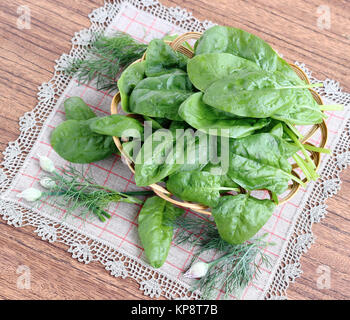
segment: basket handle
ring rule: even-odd
[[[194,55],[192,51],[182,45],[185,41],[192,40],[197,40],[201,37],[202,33],[196,32],[189,32],[179,36],[170,43],[170,46],[174,49],[172,50],[178,51],[190,57],[194,57],[192,56]]]

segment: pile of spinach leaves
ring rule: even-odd
[[[317,177],[313,163],[304,145],[299,142],[300,135],[294,125],[310,125],[323,122],[324,115],[308,89],[312,87],[300,80],[288,63],[279,56],[265,41],[254,35],[239,29],[221,26],[215,26],[205,31],[194,47],[194,57],[190,59],[173,49],[161,39],[152,40],[146,49],[146,60],[129,65],[123,72],[118,82],[122,109],[127,113],[141,115],[148,124],[143,126],[134,118],[123,115],[114,115],[100,118],[77,96],[66,100],[65,105],[67,120],[56,128],[51,137],[51,144],[59,155],[71,162],[86,163],[101,160],[115,152],[112,136],[123,137],[126,152],[135,162],[135,181],[138,186],[145,186],[163,181],[171,193],[184,200],[203,204],[211,208],[220,236],[229,244],[240,244],[253,237],[272,215],[279,195],[286,191],[291,180],[303,182],[293,174],[290,159],[294,158],[309,179]],[[166,259],[174,230],[168,223],[184,212],[156,196],[147,200],[139,215],[139,235],[150,263],[154,267],[159,268]],[[270,190],[274,200],[260,200],[251,196],[249,192],[261,189]],[[220,159],[223,143],[229,158],[226,170],[222,170],[222,163],[213,161],[213,152]],[[244,188],[248,194],[224,194],[231,191],[239,192]],[[152,130],[146,137],[144,133],[150,123]],[[305,159],[296,154],[301,151]],[[178,129],[188,130],[179,134]]]

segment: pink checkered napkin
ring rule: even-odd
[[[77,215],[64,218],[65,210],[54,207],[48,203],[43,202],[40,207],[33,210],[49,217],[54,217],[79,230],[86,235],[108,242],[112,247],[140,260],[147,263],[137,232],[137,218],[142,206],[123,203],[112,204],[107,210],[113,217],[103,224],[92,215],[85,221]],[[53,129],[65,119],[63,103],[66,98],[73,96],[80,96],[100,116],[109,115],[112,95],[102,91],[97,91],[93,82],[86,85],[79,85],[76,80],[72,80],[59,101],[54,111],[47,121],[46,126],[30,154],[30,158],[17,176],[7,197],[7,198],[15,202],[19,200],[15,197],[20,191],[30,187],[39,187],[38,182],[42,173],[38,163],[37,154],[44,155],[52,159],[59,166],[64,166],[68,164],[56,154],[50,145],[50,135]],[[264,251],[271,257],[272,267],[267,269],[263,268],[259,279],[249,285],[242,293],[242,299],[258,299],[262,297],[275,268],[282,251],[283,246],[290,233],[295,215],[307,191],[302,189],[293,199],[278,207],[271,218],[262,229],[260,233],[268,233],[268,241],[276,243]],[[107,30],[108,35],[117,30],[128,33],[141,42],[148,43],[151,39],[163,37],[167,33],[175,33],[180,34],[184,32],[181,28],[127,4],[121,10]],[[119,191],[131,191],[143,189],[135,185],[133,175],[127,167],[117,155],[105,160],[90,164],[84,167],[85,171],[93,176],[99,183]],[[162,273],[181,282],[190,283],[188,279],[184,279],[182,274],[188,267],[195,248],[184,245],[180,246],[173,244],[167,260],[161,269]],[[327,147],[331,146],[336,136],[340,131],[339,122],[343,119],[341,113],[326,112],[329,116],[327,122],[329,129],[329,138]],[[202,219],[202,216],[193,212],[187,211],[185,215],[194,216]],[[311,141],[317,144],[320,137],[316,135]],[[215,252],[205,258],[210,260],[215,257]],[[217,298],[222,297],[222,291],[217,290]]]

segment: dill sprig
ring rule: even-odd
[[[174,241],[178,244],[186,243],[197,247],[191,262],[192,265],[196,259],[203,254],[213,250],[218,254],[221,254],[219,258],[208,263],[208,271],[203,277],[195,281],[191,290],[200,290],[203,299],[210,299],[215,289],[222,289],[225,293],[224,297],[226,298],[231,294],[239,295],[239,292],[251,282],[254,278],[258,278],[261,272],[261,267],[265,266],[267,267],[271,265],[269,258],[264,251],[267,246],[272,244],[265,241],[266,234],[259,238],[256,238],[242,244],[234,245],[228,243],[221,238],[215,225],[212,221],[194,219],[186,217],[179,217],[175,222],[175,226],[179,229]]]
[[[154,193],[150,191],[119,192],[105,186],[99,185],[96,183],[92,176],[84,174],[83,170],[80,171],[70,165],[67,169],[61,169],[59,174],[57,170],[44,177],[48,186],[49,191],[42,194],[49,199],[54,199],[54,204],[66,210],[68,214],[80,209],[80,215],[85,215],[90,212],[97,216],[99,220],[103,222],[110,217],[109,213],[104,210],[111,202],[125,202],[129,203],[142,204],[143,201],[135,197],[137,195],[148,195]],[[61,204],[60,199],[64,200]]]
[[[103,90],[111,92],[117,89],[117,76],[121,69],[126,67],[137,59],[141,58],[147,47],[147,44],[138,43],[130,36],[122,32],[116,32],[110,37],[102,35],[96,37],[96,39],[89,48],[85,59],[76,59],[63,71],[70,76],[76,75],[78,81],[82,83],[87,83],[95,78],[96,81],[96,88],[99,90]]]

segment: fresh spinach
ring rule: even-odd
[[[224,111],[243,117],[250,117],[259,118],[274,117],[279,114],[276,118],[280,119],[284,116],[293,123],[298,119],[298,112],[306,109],[302,115],[303,121],[312,124],[322,122],[323,115],[319,107],[308,90],[302,86],[295,86],[279,72],[271,73],[262,71],[256,72],[242,72],[228,78],[224,78],[213,83],[204,93],[203,100],[206,104]]]
[[[224,172],[223,168],[222,168],[220,163],[217,164],[209,163],[203,168],[203,171],[208,172],[217,176],[220,178],[220,186],[234,190],[240,188],[238,184],[231,179],[227,174],[227,172]],[[227,192],[227,190],[222,190],[219,192]]]
[[[184,55],[178,52],[173,50],[170,46],[160,39],[155,39],[150,42],[146,51],[145,72],[148,77],[158,76],[168,72],[173,69],[179,69],[186,70],[188,58]]]
[[[212,207],[216,205],[220,198],[220,190],[228,190],[220,186],[221,178],[219,175],[213,175],[208,172],[194,171],[190,172],[180,172],[172,174],[167,181],[167,190],[176,196],[183,200],[195,202],[203,204],[207,206]]]
[[[172,120],[181,120],[178,114],[178,108],[185,99],[191,95],[192,91],[192,85],[188,78],[187,74],[181,70],[176,70],[169,73],[156,77],[148,77],[139,82],[131,94],[130,99],[130,111],[150,117],[155,117],[166,118]]]
[[[174,134],[169,130],[158,130],[147,138],[136,158],[135,165],[135,181],[138,186],[147,186],[162,180],[176,171],[181,172],[187,171],[200,170],[205,167],[210,160],[211,155],[213,154],[216,147],[215,141],[203,133],[195,134],[190,131],[185,131],[179,135]]]
[[[140,61],[142,62],[137,62],[132,64],[125,69],[122,73],[117,83],[119,89],[121,100],[121,105],[124,112],[130,112],[129,107],[129,103],[130,95],[132,91],[135,87],[145,76],[145,61]]]
[[[138,186],[146,186],[160,181],[177,170],[180,165],[177,163],[174,148],[175,137],[168,131],[160,129],[146,139],[142,147],[135,160],[135,181]]]
[[[229,53],[256,63],[261,69],[272,72],[279,71],[285,75],[296,84],[302,84],[303,82],[297,75],[286,61],[279,56],[272,48],[272,47],[259,37],[237,28],[222,26],[213,26],[205,31],[201,37],[196,43],[195,48],[195,55],[210,53]]]
[[[280,194],[287,190],[288,186],[289,179],[299,180],[291,174],[291,166],[288,160],[294,153],[298,151],[298,147],[285,141],[277,136],[269,133],[260,133],[240,139],[230,141],[230,161],[228,175],[231,179],[244,188],[248,190],[266,189],[276,193]]]
[[[201,54],[194,57],[188,61],[187,68],[188,75],[193,85],[199,90],[204,91],[213,83],[216,81],[242,71],[255,71],[259,70],[258,65],[250,61],[228,53],[207,53],[205,54]]]
[[[174,206],[170,203],[161,198],[155,196],[147,199],[144,204],[140,212],[138,219],[138,233],[147,258],[151,266],[155,268],[160,268],[164,263],[168,255],[173,235],[173,224],[176,218],[180,216],[184,213],[184,210]]]
[[[258,232],[271,216],[275,208],[275,204],[270,200],[260,200],[252,197],[246,194],[241,194],[233,196],[231,195],[221,197],[217,205],[212,208],[212,213],[220,235],[222,239],[231,244],[240,244],[248,240]]]
[[[114,142],[112,137],[98,134],[92,131],[89,126],[89,120],[85,121],[67,120],[59,125],[51,134],[51,144],[55,151],[63,158],[68,161],[75,163],[89,163],[101,160],[111,155],[116,150]]]
[[[64,105],[66,117],[67,120],[87,120],[96,117],[96,115],[90,108],[83,100],[83,99],[77,96],[73,96],[65,100]]]
[[[237,119],[235,115],[214,108],[204,103],[202,99],[203,93],[199,92],[193,94],[182,103],[179,109],[179,114],[183,120],[184,120],[193,127],[206,133],[233,138],[239,138],[247,136],[255,132],[254,131],[262,128],[269,124],[270,120],[268,119],[241,118]]]
[[[92,119],[89,123],[90,129],[94,132],[103,135],[122,137],[131,137],[141,139],[143,134],[143,127],[138,120],[127,116],[123,115],[114,114],[109,116]]]

